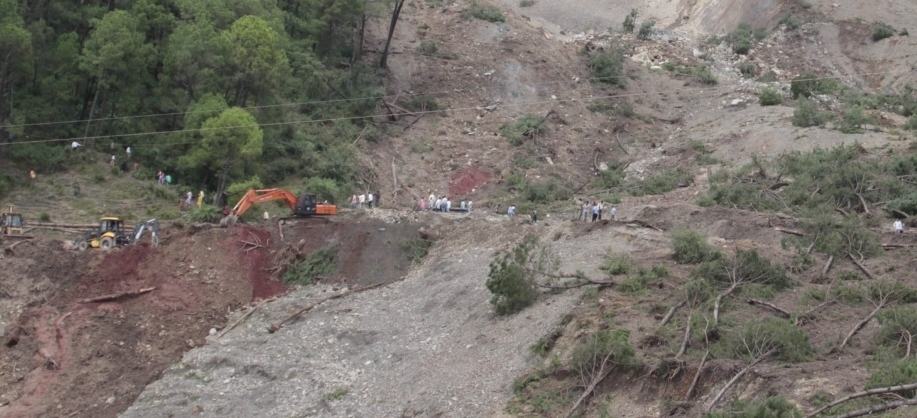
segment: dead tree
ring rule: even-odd
[[[764,333],[759,333],[753,332],[744,334],[741,340],[745,352],[736,354],[746,359],[746,366],[730,379],[705,408],[705,413],[709,413],[721,399],[728,390],[749,371],[759,363],[780,351],[780,344],[775,341]]]
[[[405,0],[395,0],[394,8],[391,19],[388,33],[385,45],[379,65],[381,69],[387,68],[387,59],[389,55],[391,41],[393,37],[396,26],[400,13],[405,2]]]
[[[812,418],[831,408],[846,402],[850,400],[873,395],[881,395],[900,392],[909,391],[917,389],[917,383],[912,383],[912,384],[872,389],[855,393],[830,403],[807,415],[806,418]],[[894,408],[902,405],[898,405],[891,408],[879,409],[868,413],[871,413]],[[844,415],[851,417],[865,415],[864,413],[860,415]],[[881,405],[873,405],[877,407]]]
[[[833,352],[839,352],[844,349],[854,335],[862,329],[868,322],[874,318],[879,311],[887,306],[896,302],[903,296],[902,293],[907,289],[899,283],[893,283],[882,281],[870,286],[869,292],[869,298],[875,308],[864,318],[853,327],[844,339]]]
[[[717,295],[714,301],[713,322],[714,325],[718,324],[720,307],[722,300],[730,295],[743,286],[752,283],[757,283],[766,284],[772,281],[774,272],[770,267],[769,262],[758,257],[757,252],[737,250],[730,258],[724,261],[720,265],[722,276],[728,284],[728,287]]]
[[[569,418],[574,415],[581,405],[591,394],[594,390],[596,386],[610,374],[613,369],[615,364],[612,360],[614,352],[610,351],[606,355],[602,357],[601,361],[593,363],[592,368],[585,373],[581,373],[580,377],[583,381],[583,385],[585,388],[584,392],[577,400],[565,416],[565,418]]]

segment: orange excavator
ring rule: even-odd
[[[252,205],[269,201],[278,200],[283,200],[291,208],[291,217],[327,216],[336,215],[337,209],[335,205],[324,203],[318,203],[315,195],[309,194],[303,194],[298,197],[289,191],[284,189],[274,188],[272,189],[250,189],[233,208],[229,217],[233,217],[237,219],[243,215]]]

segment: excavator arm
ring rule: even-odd
[[[297,200],[296,196],[287,190],[274,188],[276,189],[250,189],[232,209],[232,216],[241,217],[252,205],[265,202],[282,199],[290,207],[291,211],[295,211]]]

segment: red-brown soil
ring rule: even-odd
[[[465,196],[471,194],[474,190],[482,185],[493,176],[489,173],[473,167],[466,167],[453,172],[449,185],[449,190],[450,196],[459,197]]]
[[[38,240],[18,246],[14,255],[0,256],[0,261],[12,267],[0,273],[0,309],[11,314],[0,347],[0,418],[39,417],[114,417],[126,409],[147,384],[157,379],[165,368],[179,361],[186,350],[204,344],[210,330],[224,327],[227,313],[253,301],[283,293],[288,287],[270,276],[275,255],[287,245],[295,244],[306,254],[333,243],[339,247],[336,273],[325,279],[357,286],[399,280],[411,263],[401,253],[400,244],[418,237],[418,225],[391,224],[369,219],[346,221],[342,220],[313,219],[289,221],[284,228],[285,240],[281,240],[276,225],[246,226],[231,229],[163,228],[160,248],[152,248],[144,244],[105,252],[93,249],[83,253],[63,250],[58,241]],[[83,299],[136,290],[155,286],[152,292],[99,303],[80,303]]]

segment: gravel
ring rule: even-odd
[[[443,233],[453,239],[439,243],[421,266],[399,282],[325,303],[272,335],[265,328],[294,310],[342,290],[322,285],[303,289],[264,305],[241,325],[218,340],[211,336],[209,344],[186,353],[181,363],[165,371],[161,379],[149,385],[122,417],[219,416],[259,417],[350,416],[358,417],[427,416],[458,417],[481,416],[500,413],[511,395],[511,382],[539,361],[528,352],[528,346],[547,333],[579,301],[578,291],[547,297],[520,314],[505,318],[494,318],[485,281],[494,250],[504,248],[524,230],[538,228],[545,238],[567,227],[562,223],[552,226],[518,226],[496,217],[478,222],[456,222]],[[605,244],[591,237],[587,245],[573,241],[557,247],[568,271],[583,267],[593,274]]]

